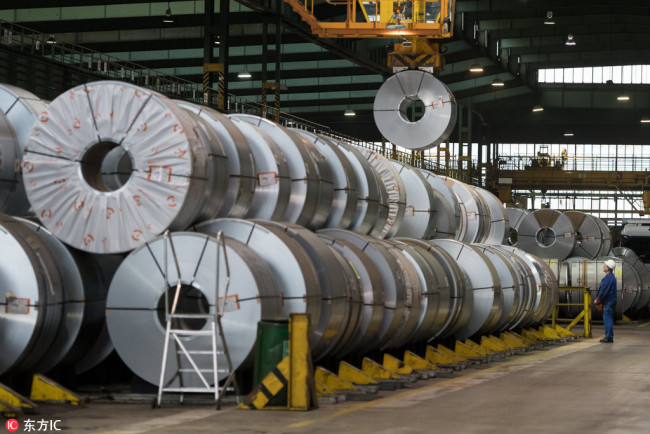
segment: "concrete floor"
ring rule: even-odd
[[[82,408],[47,406],[37,418],[60,418],[64,433],[100,432],[123,433],[193,433],[200,432],[255,433],[347,432],[390,433],[436,432],[451,433],[510,433],[531,432],[575,433],[586,432],[629,433],[650,432],[650,322],[623,324],[615,327],[615,344],[599,344],[598,340],[603,334],[602,327],[595,326],[594,339],[554,346],[499,362],[493,362],[478,369],[467,369],[449,378],[438,378],[419,382],[393,392],[380,392],[378,399],[365,402],[348,402],[326,405],[309,412],[265,411],[243,411],[226,404],[219,412],[206,405],[169,405],[154,411],[146,404],[105,404],[91,403]]]

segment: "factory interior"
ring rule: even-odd
[[[0,411],[5,432],[122,433],[521,433],[640,433],[650,425],[650,84],[650,3],[640,0],[181,0],[27,0],[0,3]]]

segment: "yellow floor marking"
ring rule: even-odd
[[[650,325],[650,322],[636,326],[639,327],[644,327]]]
[[[441,394],[434,389],[446,388],[458,390],[480,384],[491,379],[498,378],[509,373],[530,367],[536,364],[584,349],[595,344],[595,341],[584,341],[576,344],[559,347],[542,353],[519,357],[513,360],[501,363],[495,366],[464,375],[459,377],[439,382],[433,385],[398,393],[394,395],[367,402],[360,403],[321,417],[289,425],[288,428],[300,428],[339,417],[351,413],[361,410],[374,407],[390,407],[393,401],[406,401],[410,406],[427,399],[432,399]],[[422,399],[418,399],[418,395],[422,395]],[[480,379],[475,377],[484,377]]]

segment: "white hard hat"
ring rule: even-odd
[[[604,262],[604,263],[609,269],[614,270],[616,266],[616,264],[614,260],[609,259]]]

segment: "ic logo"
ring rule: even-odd
[[[8,419],[6,423],[6,429],[10,432],[14,432],[18,430],[19,428],[19,422],[15,419],[11,418],[13,419]]]

